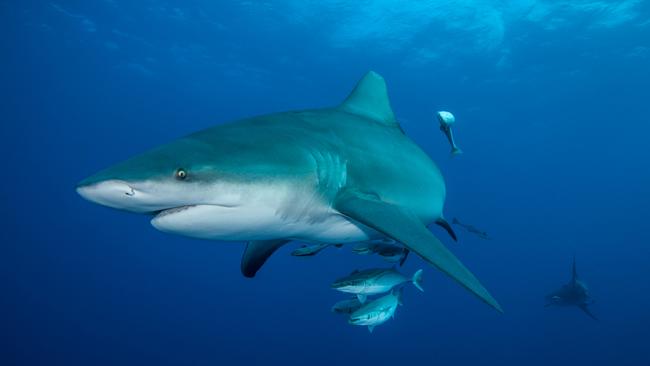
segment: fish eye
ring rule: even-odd
[[[177,179],[182,180],[184,180],[187,176],[187,172],[183,169],[182,168],[177,170],[175,175]]]

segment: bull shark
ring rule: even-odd
[[[442,174],[428,155],[404,133],[392,112],[384,79],[372,70],[362,78],[343,103],[334,107],[269,114],[218,125],[189,135],[121,162],[81,181],[76,189],[83,198],[98,204],[121,210],[149,215],[153,226],[160,231],[201,239],[248,242],[241,261],[241,272],[248,277],[253,277],[277,248],[293,240],[310,243],[344,243],[389,238],[401,243],[495,309],[502,311],[499,304],[479,281],[425,225],[434,222],[450,227],[443,217],[446,188]]]
[[[546,296],[547,303],[544,307],[555,306],[576,306],[593,319],[597,320],[594,314],[589,310],[588,305],[593,303],[593,300],[590,296],[586,285],[578,279],[576,268],[575,256],[573,260],[571,281],[555,291]]]

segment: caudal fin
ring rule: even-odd
[[[422,286],[422,274],[423,270],[422,269],[418,269],[420,270],[416,271],[412,278],[412,282],[414,286],[420,290],[422,292],[424,292],[424,290]]]
[[[451,155],[454,156],[460,155],[464,152],[461,149],[455,146],[453,146],[451,151]]]
[[[403,305],[402,299],[403,297],[403,287],[400,287],[399,290],[395,290],[395,288],[392,293],[396,298],[399,305]],[[393,316],[394,318],[394,315]]]

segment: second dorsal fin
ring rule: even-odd
[[[394,126],[398,125],[390,105],[386,85],[383,77],[373,71],[369,71],[357,84],[353,91],[349,95],[339,108],[349,113],[356,114],[383,124]]]

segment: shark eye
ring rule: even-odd
[[[175,174],[177,179],[182,180],[184,180],[187,176],[187,172],[183,169],[178,169]]]

